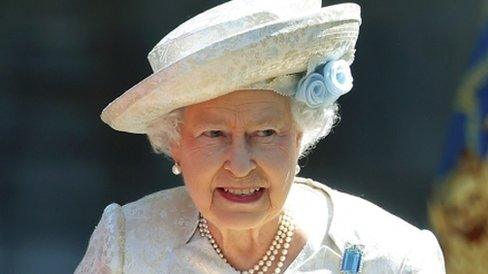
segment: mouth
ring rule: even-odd
[[[266,189],[262,187],[252,188],[228,188],[221,187],[217,188],[217,190],[220,194],[223,197],[228,200],[233,202],[244,203],[248,203],[256,201],[260,199],[265,190]]]

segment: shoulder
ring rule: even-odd
[[[157,192],[140,199],[134,202],[124,205],[122,208],[125,218],[126,232],[126,238],[133,248],[136,245],[150,244],[154,245],[159,244],[164,247],[168,248],[185,243],[192,235],[197,225],[198,219],[198,212],[187,192],[185,187],[183,186]],[[148,235],[155,235],[155,237],[148,237]]]
[[[125,204],[122,208],[126,221],[127,225],[136,225],[131,222],[135,222],[140,226],[146,221],[163,221],[168,217],[176,217],[175,213],[179,213],[184,217],[187,213],[189,214],[194,213],[195,209],[191,200],[184,186],[177,187],[159,191],[148,195],[131,203]],[[169,216],[172,214],[173,212],[173,216]]]
[[[90,238],[87,250],[75,273],[121,273],[125,266],[136,262],[139,255],[144,256],[145,261],[157,261],[164,250],[168,250],[187,241],[196,227],[198,219],[198,214],[184,186],[156,192],[130,203],[120,206],[114,202],[105,208],[99,223],[96,227]]]
[[[89,273],[121,273],[122,269],[124,237],[123,238],[124,219],[121,207],[117,203],[112,203],[104,209],[102,216],[99,222],[91,236],[89,242],[88,247],[82,260],[79,264],[75,271],[76,274]]]
[[[331,220],[328,234],[342,253],[346,244],[356,244],[364,246],[365,274],[369,271],[399,271],[399,273],[445,273],[442,252],[436,238],[430,231],[417,228],[404,220],[390,213],[378,206],[362,198],[336,190],[309,179],[303,179],[301,183],[313,189],[317,192],[321,192],[329,196],[331,201],[333,214]]]

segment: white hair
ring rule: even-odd
[[[306,154],[314,148],[318,141],[327,136],[330,132],[333,126],[339,121],[338,106],[336,103],[327,107],[311,108],[305,104],[292,99],[289,96],[291,109],[293,118],[298,130],[302,132],[302,136],[300,152],[300,158],[306,156]],[[147,136],[153,151],[158,154],[163,154],[168,157],[171,157],[170,148],[170,143],[178,143],[180,136],[180,126],[183,122],[184,106],[158,118],[148,127]]]

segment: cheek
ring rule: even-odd
[[[255,151],[255,158],[270,183],[270,199],[273,207],[280,207],[282,203],[286,200],[287,195],[294,178],[295,172],[294,172],[297,159],[297,155],[295,143],[292,138],[287,137],[268,145],[262,145]]]
[[[220,169],[223,164],[222,156],[224,152],[224,146],[218,143],[212,144],[208,144],[204,145],[196,142],[189,142],[184,144],[185,146],[184,153],[181,158],[183,171],[189,175],[200,178],[201,180],[206,179],[208,180],[210,176],[211,177]]]
[[[256,146],[254,153],[256,160],[260,162],[264,165],[281,173],[285,174],[284,170],[290,169],[290,167],[294,167],[297,161],[298,153],[296,150],[294,139],[288,136],[283,137],[278,137],[275,142],[267,144],[260,144]]]
[[[182,167],[182,173],[184,181],[190,195],[195,203],[201,211],[205,211],[205,208],[209,208],[212,198],[213,192],[213,184],[215,176],[222,165],[221,154],[222,148],[217,144],[203,145],[193,141],[186,140],[181,142],[182,150],[179,160]]]

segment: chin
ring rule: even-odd
[[[232,229],[233,230],[240,230],[256,228],[261,226],[269,220],[270,216],[270,212],[266,211],[249,212],[243,211],[234,211],[218,209],[212,212],[212,217],[214,217],[209,220],[220,228]]]

